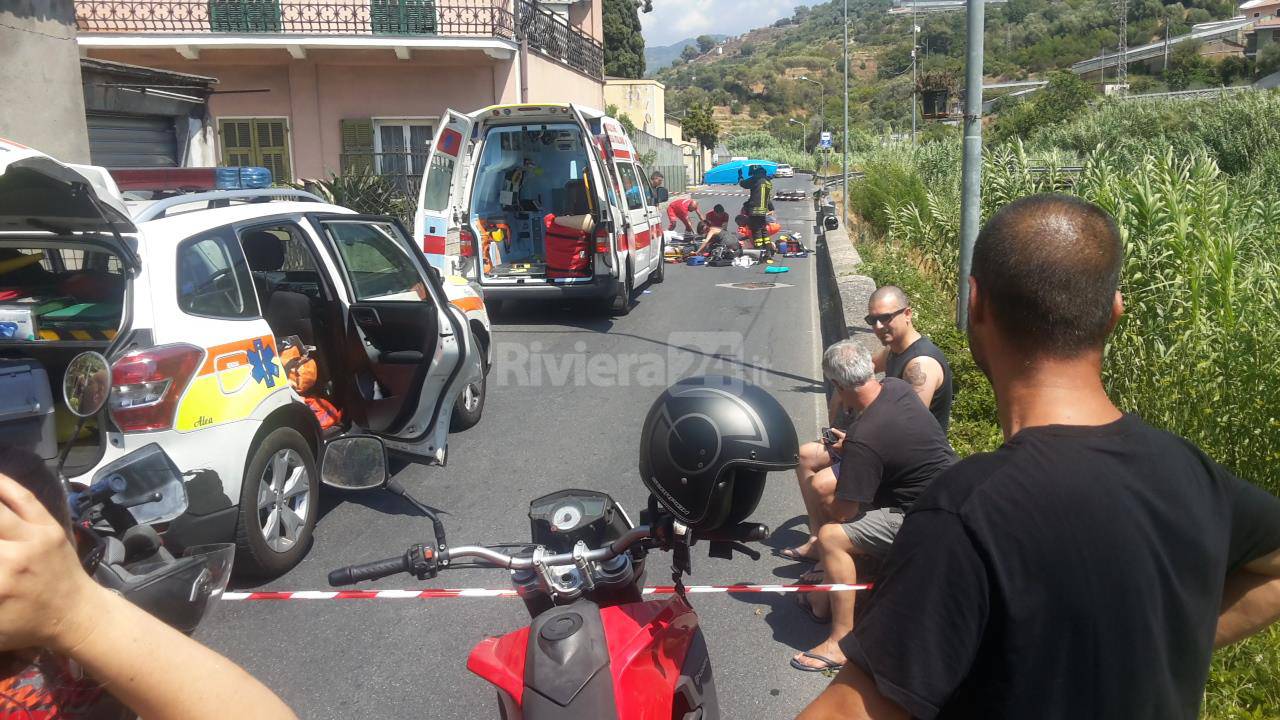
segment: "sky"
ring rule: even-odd
[[[653,0],[653,12],[639,14],[646,46],[662,46],[703,34],[739,35],[748,30],[769,25],[780,18],[791,15],[795,6],[816,4],[822,0]]]

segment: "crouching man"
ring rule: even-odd
[[[839,463],[815,476],[815,483],[801,488],[811,515],[822,521],[817,532],[817,545],[826,583],[852,584],[858,581],[854,557],[864,555],[880,561],[886,557],[908,508],[938,474],[958,460],[941,428],[909,383],[896,378],[875,379],[871,353],[850,339],[829,346],[823,357],[823,371],[845,405],[861,413],[845,433],[836,432],[839,440],[832,447],[842,457]],[[829,637],[813,649],[793,656],[791,666],[806,672],[840,668],[847,662],[838,642],[853,629],[854,591],[809,595],[810,613],[819,618],[829,613],[831,625]]]

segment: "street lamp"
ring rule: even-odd
[[[825,105],[825,87],[821,82],[811,79],[806,76],[800,76],[798,79],[818,86],[820,93],[819,116],[820,125],[819,129],[820,133],[825,130],[825,119],[824,115]]]
[[[805,126],[806,124],[793,118],[788,118],[788,123],[796,124],[801,126],[800,137],[800,142],[799,149],[801,154],[804,154]]]
[[[825,87],[822,83],[801,75],[798,79],[818,86],[820,92],[819,115],[819,138],[823,137],[825,129]],[[820,167],[819,172],[822,172]]]

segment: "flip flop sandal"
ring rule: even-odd
[[[787,548],[779,550],[775,550],[773,555],[797,562],[801,562],[816,563],[818,559],[814,557],[805,556],[797,552],[796,548]]]
[[[808,652],[804,652],[800,654],[805,657],[823,662],[824,666],[818,667],[810,666],[800,662],[795,657],[791,658],[790,663],[793,668],[806,672],[815,672],[838,671],[842,669],[844,665],[836,662],[824,656]]]
[[[814,610],[812,605],[809,601],[806,593],[796,593],[796,597],[795,602],[805,615],[814,622],[821,625],[827,625],[830,621],[830,617],[820,617]]]
[[[802,574],[797,580],[797,584],[808,585],[822,584],[825,578],[824,569],[816,568]]]

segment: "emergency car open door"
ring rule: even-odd
[[[450,409],[458,391],[480,371],[479,353],[466,349],[466,328],[450,308],[437,275],[429,271],[423,257],[394,220],[387,217],[329,214],[311,216],[341,270],[348,299],[343,360],[345,375],[338,392],[343,411],[361,428],[383,437],[388,447],[425,460],[443,461]]]
[[[437,131],[428,156],[426,169],[420,186],[417,211],[415,217],[414,238],[421,243],[420,248],[430,264],[444,272],[447,240],[451,232],[456,235],[458,228],[457,207],[460,202],[460,192],[467,162],[473,123],[470,118],[451,109],[446,112]]]

